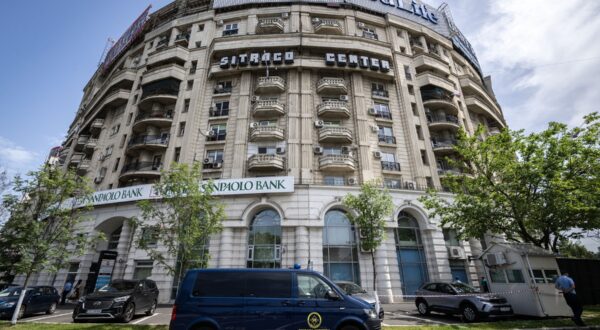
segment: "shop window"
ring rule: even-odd
[[[275,210],[267,209],[256,214],[253,219],[249,230],[248,239],[247,264],[247,268],[281,268],[281,240],[282,232],[279,215]]]
[[[227,24],[226,24],[222,34],[224,36],[237,35],[238,33],[238,23],[229,23]]]
[[[134,271],[133,278],[134,279],[140,280],[148,278],[152,275],[153,264],[153,260],[136,260],[135,263],[135,267]]]
[[[323,259],[324,275],[335,281],[348,281],[360,284],[360,276],[358,260],[357,245],[354,226],[350,222],[345,212],[338,210],[329,210],[325,216],[325,225],[323,229]]]

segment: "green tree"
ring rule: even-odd
[[[583,244],[576,242],[571,241],[567,239],[560,240],[558,248],[561,256],[571,258],[594,259],[600,257],[595,253],[588,250]]]
[[[10,186],[10,182],[9,182],[6,170],[2,169],[1,165],[0,168],[0,198],[2,198]],[[2,204],[0,204],[0,229],[6,220],[7,212],[5,206]]]
[[[91,191],[86,181],[73,171],[65,171],[49,166],[44,166],[39,170],[28,173],[27,178],[15,177],[12,187],[12,192],[3,196],[3,204],[7,209],[9,216],[0,233],[0,245],[4,248],[0,253],[1,269],[11,269],[13,274],[22,274],[26,277],[23,286],[26,289],[32,274],[44,271],[54,272],[64,267],[70,256],[82,254],[86,246],[91,243],[91,239],[79,233],[76,228],[85,220],[83,213],[89,209],[85,205],[75,204],[74,200],[86,200]],[[11,322],[15,324],[20,311],[25,291],[23,289]]]
[[[563,239],[580,237],[587,231],[600,228],[600,117],[596,112],[584,117],[585,121],[580,127],[570,128],[563,124],[552,122],[546,130],[526,135],[521,131],[503,130],[500,134],[481,139],[484,130],[480,127],[474,136],[469,136],[463,131],[459,131],[459,142],[455,149],[458,155],[453,164],[469,174],[448,176],[442,183],[453,195],[441,196],[432,190],[420,199],[433,215],[441,218],[442,224],[456,229],[463,238],[478,238],[487,233],[502,234],[510,241],[529,242],[537,246],[557,252],[559,242]]]
[[[146,232],[153,232],[153,235],[141,235],[139,242],[139,247],[148,252],[149,256],[167,269],[168,273],[176,276],[179,281],[183,275],[185,269],[197,267],[206,267],[209,255],[203,251],[199,251],[201,245],[205,244],[211,234],[220,232],[222,227],[221,223],[225,216],[223,207],[212,194],[214,190],[211,182],[202,185],[202,165],[196,161],[192,165],[173,163],[170,170],[162,172],[162,177],[160,182],[154,185],[154,189],[158,195],[165,197],[159,200],[145,200],[138,203],[141,210],[141,218],[136,220],[137,227],[146,228]],[[172,264],[171,257],[176,256],[176,263]],[[148,245],[151,240],[156,240],[157,244]]]
[[[375,263],[375,251],[385,239],[385,223],[386,219],[391,213],[393,209],[393,202],[388,190],[384,188],[382,190],[380,182],[374,181],[370,182],[366,182],[362,184],[358,195],[348,194],[343,198],[343,205],[357,213],[353,214],[351,211],[348,215],[351,222],[360,229],[361,237],[360,242],[362,250],[370,252],[373,270],[373,287],[376,292],[376,281],[377,275]]]

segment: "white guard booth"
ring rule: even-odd
[[[546,250],[527,243],[506,243],[494,243],[479,256],[479,260],[483,263],[490,291],[505,296],[513,308],[515,314],[540,317],[553,316],[572,316],[572,312],[566,303],[561,292],[555,289],[554,280],[560,275],[559,268],[554,255]]]

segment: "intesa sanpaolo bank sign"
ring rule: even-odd
[[[294,191],[294,176],[285,176],[283,177],[268,177],[233,179],[224,179],[212,181],[213,195],[218,196],[234,195],[259,194],[289,193]],[[71,200],[65,204],[75,203],[75,207],[79,207],[85,205],[96,206],[109,204],[131,202],[148,199],[159,199],[163,197],[158,195],[151,184],[133,186],[96,192],[84,199]],[[211,182],[203,180],[202,187],[206,187]]]

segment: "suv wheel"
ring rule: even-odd
[[[153,315],[156,309],[157,305],[157,301],[155,299],[152,303],[152,304],[149,310],[144,313],[148,316],[149,316]]]
[[[470,304],[464,304],[461,309],[461,313],[462,319],[466,322],[474,322],[478,320],[478,312],[474,306]]]
[[[126,323],[130,322],[133,318],[135,314],[135,306],[132,302],[128,303],[124,309],[121,320],[122,320],[122,322]]]
[[[56,310],[57,304],[56,302],[53,302],[50,306],[46,312],[46,314],[54,314]]]
[[[26,305],[22,304],[18,314],[17,319],[21,319],[25,316],[26,312]]]
[[[416,303],[417,311],[418,309],[419,314],[424,315],[429,315],[430,313],[430,311],[428,305],[424,299],[419,299]]]

